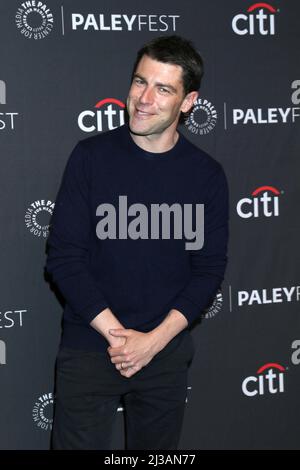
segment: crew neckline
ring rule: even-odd
[[[128,147],[131,154],[138,158],[155,162],[161,162],[168,161],[171,159],[175,159],[180,156],[182,147],[184,142],[184,138],[182,134],[177,130],[179,136],[176,143],[170,150],[163,152],[150,152],[143,149],[138,145],[136,144],[131,135],[130,130],[128,124],[124,124],[121,128]]]

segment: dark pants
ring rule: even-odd
[[[118,406],[122,396],[125,404],[126,449],[162,450],[177,449],[183,420],[187,388],[187,378],[188,368],[194,353],[193,341],[189,331],[185,330],[171,341],[163,350],[154,357],[150,363],[130,378],[123,377],[111,362],[109,353],[86,352],[64,349],[60,350],[57,357],[56,400],[53,429],[53,449],[110,449],[112,432]]]

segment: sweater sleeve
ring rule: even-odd
[[[65,169],[55,203],[54,211],[50,223],[48,242],[48,254],[46,262],[46,270],[50,275],[74,313],[80,317],[85,322],[89,324],[93,318],[108,306],[100,287],[89,270],[89,248],[91,233],[91,209],[89,203],[89,154],[83,142],[78,142],[70,156]]]
[[[173,302],[171,308],[178,310],[187,318],[189,326],[196,318],[199,318],[204,309],[211,303],[223,279],[227,262],[228,227],[229,213],[229,203],[228,186],[225,174],[221,165],[208,183],[208,192],[204,206],[204,242],[203,247],[199,250],[189,250],[191,270],[191,277],[188,283],[176,297]]]

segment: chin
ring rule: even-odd
[[[133,134],[141,136],[146,136],[151,134],[148,130],[148,133],[145,129],[145,131],[137,129],[134,128],[129,125],[130,131]]]
[[[130,131],[134,134],[143,136],[148,135],[151,133],[150,129],[140,128],[137,124],[136,126],[134,125],[129,121],[129,125]]]

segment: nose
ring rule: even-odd
[[[145,104],[152,104],[153,102],[154,95],[153,91],[150,87],[146,86],[143,90],[143,91],[139,98],[140,103]]]

